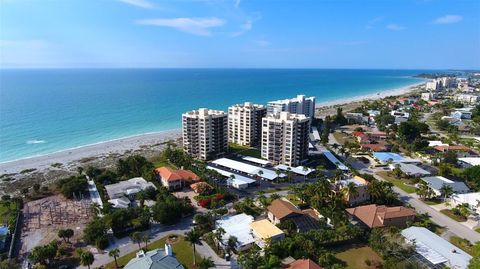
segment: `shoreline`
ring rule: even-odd
[[[71,169],[83,162],[82,159],[95,158],[105,158],[113,154],[124,154],[128,152],[135,151],[147,146],[157,145],[170,140],[175,140],[181,138],[181,129],[166,130],[168,131],[152,132],[104,141],[45,154],[8,161],[0,162],[0,174],[17,174],[26,169],[34,169],[37,173],[52,168],[52,165],[58,163]],[[421,82],[398,88],[375,93],[338,99],[322,102],[316,104],[316,112],[321,111],[336,106],[350,104],[365,100],[372,100],[381,99],[390,96],[399,96],[409,93],[419,86],[426,82]]]

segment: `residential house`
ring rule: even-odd
[[[480,157],[466,157],[462,158],[458,158],[458,163],[464,168],[468,168],[474,166],[480,165]]]
[[[184,269],[184,267],[175,257],[171,245],[166,244],[164,249],[155,249],[147,252],[141,251],[137,252],[136,257],[129,261],[124,267],[124,269]]]
[[[293,221],[296,225],[297,229],[297,232],[304,232],[308,231],[312,229],[316,229],[320,227],[319,222],[320,215],[314,209],[308,210],[301,210],[294,205],[288,201],[281,199],[275,199],[267,208],[267,217],[269,221],[276,225],[280,224],[282,221],[289,220]]]
[[[459,158],[465,157],[469,157],[475,155],[476,155],[471,149],[463,145],[446,145],[441,146],[435,146],[434,148],[437,152],[444,153],[452,151],[456,153]]]
[[[292,262],[287,265],[283,267],[286,269],[325,269],[313,261],[309,259],[299,259]]]
[[[472,192],[474,193],[455,194],[451,197],[450,201],[452,206],[455,206],[463,204],[468,204],[468,205],[472,212],[476,213],[480,213],[480,192]]]
[[[107,201],[113,205],[113,207],[122,208],[126,208],[130,205],[130,201],[135,198],[135,194],[148,188],[156,189],[156,186],[152,182],[148,182],[144,179],[140,177],[136,177],[125,181],[121,181],[114,184],[106,185],[105,188],[110,199],[111,200]]]
[[[397,166],[398,165],[401,171],[406,175],[410,177],[417,177],[428,176],[432,173],[428,171],[421,168],[414,164],[406,163],[395,163],[389,165],[389,168],[393,171]]]
[[[155,169],[155,173],[158,179],[161,181],[162,185],[171,191],[173,190],[177,190],[181,189],[186,186],[190,183],[194,182],[198,182],[201,180],[196,174],[189,170],[180,169],[176,170],[169,167],[162,167]]]
[[[453,181],[442,176],[433,176],[431,177],[425,177],[421,178],[422,182],[423,180],[435,194],[436,196],[440,196],[442,195],[442,191],[441,190],[444,185],[450,186],[452,188],[453,192],[458,194],[461,193],[466,193],[470,192],[470,190],[466,185],[464,182],[457,181]]]
[[[405,238],[408,243],[414,244],[416,253],[417,252],[427,268],[446,268],[467,269],[470,261],[472,257],[461,249],[424,227],[417,227],[413,226],[401,231],[401,233]]]
[[[414,220],[416,214],[414,209],[408,208],[401,206],[389,207],[382,205],[370,204],[346,209],[347,212],[359,220],[364,224],[370,228],[377,228],[391,226],[402,227],[406,227],[407,223]]]
[[[242,251],[248,249],[254,244],[255,240],[251,232],[250,224],[253,223],[254,219],[252,216],[243,213],[232,216],[224,216],[220,219],[216,221],[216,228],[222,228],[225,232],[220,243],[225,249],[228,245],[228,239],[232,236],[237,237],[237,242],[235,247],[236,251]]]
[[[369,200],[370,196],[368,192],[368,182],[363,178],[359,176],[354,176],[354,177],[338,181],[335,185],[334,191],[341,192],[344,194],[344,199],[348,205],[355,205],[363,203]],[[349,193],[346,189],[350,184],[354,184],[356,193]]]
[[[266,219],[261,220],[250,223],[250,227],[253,235],[255,239],[255,242],[259,247],[264,248],[267,241],[271,243],[274,243],[278,241],[283,239],[285,236],[284,232],[277,227]]]

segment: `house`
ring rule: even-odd
[[[214,188],[209,184],[205,182],[198,182],[190,185],[190,187],[195,193],[199,194],[210,191]]]
[[[474,154],[471,149],[465,146],[461,145],[448,145],[446,146],[435,146],[434,148],[437,152],[444,153],[452,151],[456,153],[459,158],[462,157],[468,157],[474,155]]]
[[[349,113],[345,113],[345,118],[346,118],[348,123],[350,124],[354,123],[359,124],[368,124],[368,117],[363,115],[362,113],[358,113],[348,112]]]
[[[452,189],[454,193],[466,193],[470,192],[470,190],[465,184],[465,183],[457,181],[453,181],[442,176],[434,176],[430,177],[424,177],[420,179],[425,182],[426,182],[430,189],[432,189],[436,196],[441,196],[442,194],[441,190],[444,184],[445,185],[450,186]]]
[[[452,206],[455,206],[463,204],[468,204],[469,208],[473,211],[472,212],[480,213],[480,192],[473,192],[475,193],[471,193],[457,194],[453,195],[450,200]]]
[[[354,131],[353,130],[352,135],[356,137],[358,142],[360,143],[365,142],[367,142],[368,136],[366,133],[359,131]]]
[[[455,111],[451,112],[450,116],[455,119],[471,119],[473,114],[471,110],[472,109],[468,109],[462,108],[464,109],[456,109]]]
[[[109,201],[107,202],[111,204],[113,208],[121,208],[126,209],[124,208],[129,208],[131,204],[131,200],[128,198],[124,196],[123,197],[111,199],[107,200]]]
[[[403,157],[399,154],[390,152],[376,152],[372,153],[372,155],[377,161],[383,165],[384,165],[392,163],[419,163],[420,161]]]
[[[285,236],[284,232],[277,227],[266,219],[261,220],[250,223],[250,227],[253,234],[256,240],[256,244],[261,248],[265,247],[266,241],[273,243],[278,241],[284,238]]]
[[[369,200],[370,196],[367,190],[368,188],[368,181],[359,176],[355,176],[352,178],[338,181],[336,184],[336,190],[344,193],[344,198],[347,204],[352,205],[360,204]],[[345,191],[345,187],[346,189],[350,183],[354,183],[357,194],[351,194]]]
[[[289,264],[283,267],[286,269],[325,269],[316,263],[313,261],[309,259],[298,259]]]
[[[423,169],[414,164],[404,163],[394,163],[396,164],[391,164],[390,163],[389,168],[393,171],[397,166],[398,165],[401,171],[406,175],[410,177],[417,177],[428,176],[432,174],[430,172]]]
[[[358,219],[363,223],[370,228],[376,228],[389,226],[404,227],[406,226],[408,221],[413,221],[416,213],[414,209],[408,208],[401,206],[389,207],[382,205],[370,204],[346,209],[347,212]]]
[[[395,117],[395,124],[401,124],[399,123],[404,122],[408,121],[410,114],[407,112],[399,110],[392,110],[390,114]]]
[[[462,250],[436,234],[423,227],[417,227],[413,226],[401,231],[402,237],[403,235],[408,243],[414,244],[415,250],[420,257],[422,261],[426,264],[428,268],[447,268],[466,269],[472,257]]]
[[[155,174],[160,180],[163,186],[170,190],[177,190],[181,189],[191,182],[197,182],[201,180],[196,174],[189,170],[180,169],[176,170],[169,167],[162,167],[155,169]]]
[[[392,145],[383,143],[377,143],[375,144],[360,144],[360,148],[363,150],[369,150],[375,152],[382,152],[390,150],[392,147]]]
[[[146,189],[150,187],[156,189],[156,186],[152,182],[148,182],[141,177],[137,177],[128,180],[119,182],[114,184],[106,185],[105,188],[110,199],[121,198],[126,196],[132,198],[137,193]]]
[[[428,141],[429,145],[428,145],[429,147],[444,146],[448,146],[448,144],[444,143],[441,141],[431,140],[433,141]]]
[[[221,245],[226,248],[228,243],[228,239],[232,236],[237,237],[237,242],[235,248],[238,251],[249,249],[253,244],[255,240],[252,235],[250,225],[255,219],[251,216],[243,213],[238,215],[230,216],[225,216],[220,219],[216,221],[216,228],[222,228],[225,232],[224,236],[223,234]]]
[[[253,179],[234,173],[229,172],[222,169],[219,169],[211,166],[207,166],[207,169],[216,171],[217,172],[221,175],[227,177],[227,185],[228,187],[232,187],[238,189],[245,189],[252,185],[256,183],[257,182]]]
[[[175,257],[173,253],[172,246],[168,244],[166,244],[164,249],[155,249],[147,252],[141,251],[137,252],[136,257],[129,261],[124,267],[124,269],[184,269],[184,267]]]
[[[464,157],[462,158],[458,158],[458,163],[464,168],[468,168],[474,166],[480,165],[480,157]]]
[[[294,222],[297,228],[297,232],[305,232],[310,230],[320,228],[319,221],[320,215],[312,209],[313,210],[301,210],[294,205],[288,201],[281,199],[275,199],[267,208],[267,217],[269,221],[276,225],[288,219]]]

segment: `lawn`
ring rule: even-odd
[[[416,190],[417,189],[413,186],[407,185],[403,183],[407,183],[407,180],[401,179],[397,179],[389,175],[387,171],[382,171],[377,174],[386,180],[392,183],[397,187],[408,193],[414,193]]]
[[[451,236],[449,240],[450,242],[451,243],[469,254],[472,255],[473,251],[473,245],[468,240],[461,238],[457,236]]]
[[[333,135],[336,140],[342,145],[344,145],[346,141],[353,142],[355,142],[355,139],[350,137],[346,134],[339,132],[334,132]]]
[[[0,223],[8,223],[8,222],[10,218],[10,214],[14,213],[16,208],[16,203],[12,201],[11,202],[7,202],[3,201],[1,202],[0,203]]]
[[[249,156],[257,158],[261,158],[261,152],[259,149],[246,146],[242,146],[237,144],[229,144],[229,147],[230,153],[239,154],[246,156]]]
[[[442,203],[444,201],[437,199],[433,199],[435,200],[423,200],[424,203],[428,205],[437,205]]]
[[[301,202],[296,195],[292,194],[288,194],[286,197],[291,203],[297,206],[298,206],[302,203]]]
[[[383,262],[382,258],[368,246],[361,247],[354,247],[338,253],[334,256],[343,261],[347,264],[346,269],[369,269],[370,267],[366,264],[366,260]]]
[[[475,229],[476,232],[479,233],[480,233],[480,228]]]
[[[184,236],[179,236],[177,242],[172,245],[174,253],[179,262],[183,264],[185,268],[195,268],[192,266],[193,262],[193,255],[192,257],[193,252],[191,244],[184,240]],[[120,268],[123,268],[130,260],[136,256],[136,250],[124,256],[117,258],[118,263]],[[167,240],[168,236],[155,241],[148,244],[148,250],[159,248],[164,248],[166,240]],[[107,263],[105,267],[107,269],[115,269],[115,262]],[[200,261],[200,257],[197,253],[197,261]]]
[[[159,157],[155,157],[151,160],[155,168],[164,167],[164,166],[176,169],[176,166],[172,164],[166,159],[162,156],[157,156]]]
[[[449,217],[453,219],[458,222],[464,222],[468,219],[462,216],[455,215],[450,209],[442,209],[444,210],[440,210],[440,212]]]

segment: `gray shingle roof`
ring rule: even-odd
[[[163,249],[156,249],[145,253],[143,257],[138,257],[134,258],[128,262],[124,269],[184,269],[184,268],[175,257],[166,255],[165,250]]]

